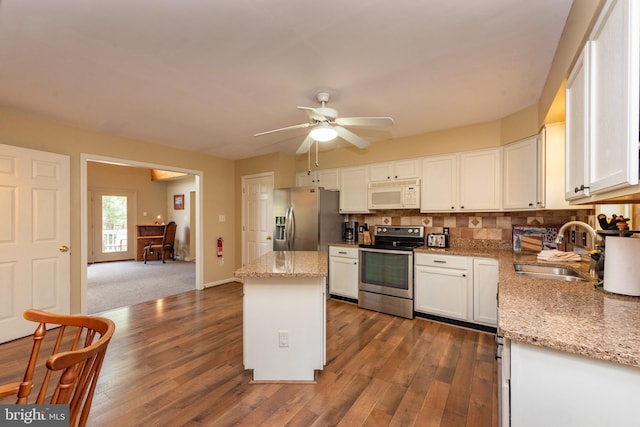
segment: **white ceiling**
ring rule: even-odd
[[[254,133],[306,122],[306,114],[296,109],[298,105],[316,107],[315,93],[328,90],[333,98],[328,105],[344,116],[391,116],[396,126],[383,129],[350,129],[373,142],[502,118],[538,101],[572,0],[101,0],[0,0],[0,104],[80,127],[140,139],[237,160],[276,151],[294,153],[306,135],[304,128],[253,138]]]

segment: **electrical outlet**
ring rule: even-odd
[[[449,231],[450,231],[449,227],[444,227],[443,230],[443,234],[448,235],[449,235]]]
[[[571,230],[570,233],[570,240],[572,244],[575,244],[576,242],[576,232],[575,230]]]
[[[289,347],[289,338],[288,331],[278,331],[278,337],[279,347]]]
[[[588,233],[585,232],[581,233],[581,238],[582,246],[585,247],[587,246],[587,234]]]

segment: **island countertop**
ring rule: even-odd
[[[328,256],[326,251],[274,251],[266,254],[249,263],[236,271],[234,276],[239,278],[246,277],[326,277],[328,274]]]
[[[632,297],[613,294],[594,288],[595,280],[584,282],[570,282],[517,275],[513,263],[558,265],[574,268],[588,278],[589,261],[585,255],[582,262],[564,262],[558,263],[538,261],[536,254],[518,253],[508,250],[470,248],[430,249],[420,248],[415,253],[430,253],[494,258],[499,260],[499,282],[498,299],[499,309],[498,330],[504,337],[517,341],[640,368],[640,297]]]

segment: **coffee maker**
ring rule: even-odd
[[[343,230],[342,234],[343,238],[343,241],[349,243],[353,243],[357,242],[358,236],[358,222],[356,221],[343,222]]]

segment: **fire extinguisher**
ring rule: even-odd
[[[217,257],[222,257],[223,255],[223,241],[222,237],[219,237],[217,240]]]

